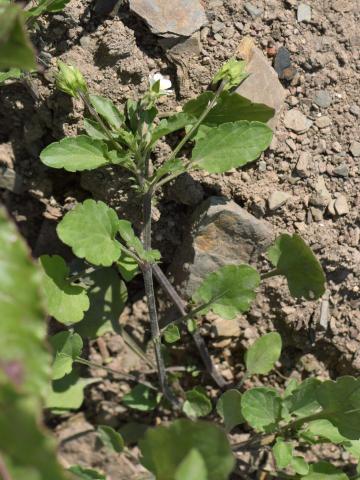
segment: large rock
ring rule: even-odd
[[[243,59],[247,61],[247,66],[246,70],[251,74],[238,88],[236,92],[252,101],[252,102],[265,104],[275,109],[275,116],[267,124],[274,130],[280,113],[285,101],[286,94],[285,90],[281,84],[275,71],[269,63],[267,59],[259,49],[255,47],[254,43],[250,38],[246,37],[239,45],[238,52]]]
[[[199,0],[129,0],[130,9],[144,20],[154,34],[166,36],[181,36],[188,37],[201,28],[207,21],[204,8]]]
[[[259,256],[271,243],[273,239],[272,227],[268,222],[258,219],[239,206],[234,202],[223,197],[211,197],[204,202],[199,207],[194,213],[191,231],[178,251],[170,270],[174,278],[175,283],[181,288],[183,295],[190,297],[205,276],[226,264],[239,264],[243,263],[256,264]]]

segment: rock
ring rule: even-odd
[[[117,0],[97,0],[95,3],[94,10],[95,14],[99,16],[105,16],[111,14],[115,8],[115,7],[118,2]]]
[[[262,14],[262,10],[252,4],[248,2],[244,5],[246,11],[249,13],[252,18],[254,18],[258,17]]]
[[[349,109],[350,113],[357,117],[360,117],[360,107],[358,105],[354,104],[355,105],[351,105]]]
[[[320,90],[315,94],[314,101],[315,104],[322,108],[327,108],[331,105],[332,101],[331,95],[325,90]]]
[[[351,154],[355,157],[359,157],[360,155],[360,142],[356,141],[354,141],[350,146],[350,150]]]
[[[334,168],[333,173],[338,176],[343,177],[348,177],[349,173],[349,171],[347,165],[344,163],[342,163],[342,164]]]
[[[24,192],[24,181],[23,177],[14,170],[10,168],[0,166],[0,188],[5,189],[17,194],[20,194]]]
[[[153,34],[173,37],[174,36],[190,36],[208,22],[207,20],[204,8],[199,0],[129,0],[129,4],[130,10],[137,14],[147,23]]]
[[[192,219],[192,229],[177,252],[170,270],[174,278],[175,283],[179,286],[185,296],[190,296],[199,285],[205,276],[226,264],[256,263],[260,255],[271,243],[273,239],[272,227],[268,222],[258,219],[239,206],[234,202],[223,197],[210,197],[197,208]]]
[[[326,186],[325,181],[323,177],[319,177],[314,187],[316,193],[312,195],[311,196],[309,200],[310,205],[321,208],[325,209],[329,204],[331,201],[331,196]]]
[[[297,10],[297,21],[300,22],[310,22],[312,17],[311,12],[311,7],[308,5],[304,3],[300,3]]]
[[[315,222],[319,222],[323,220],[323,215],[322,210],[315,207],[311,207],[310,209],[312,217],[313,218]]]
[[[340,143],[338,142],[334,142],[331,147],[334,152],[338,153],[342,152],[342,147]]]
[[[275,110],[275,115],[272,119],[268,121],[268,125],[274,130],[278,120],[279,115],[283,107],[286,95],[285,89],[282,86],[275,71],[269,64],[267,59],[258,48],[255,47],[253,41],[247,36],[240,44],[238,51],[239,55],[247,62],[247,71],[251,74],[249,78],[244,81],[238,88],[236,92],[252,101],[256,103],[264,103]]]
[[[215,335],[219,337],[233,337],[238,338],[240,335],[240,327],[238,323],[234,320],[225,320],[221,318],[219,318],[212,324],[212,329]]]
[[[216,20],[212,23],[211,27],[214,34],[219,32],[225,28],[225,24],[224,23],[217,20]]]
[[[178,203],[191,206],[195,206],[199,204],[203,199],[204,195],[204,191],[200,183],[195,181],[189,174],[185,173],[178,177],[174,183],[169,189],[170,196]]]
[[[13,149],[11,143],[0,143],[0,163],[9,168],[14,169],[14,165],[15,157]]]
[[[334,207],[337,214],[341,216],[341,215],[345,215],[349,213],[349,206],[347,200],[347,198],[343,195],[339,195],[337,199],[335,200]]]
[[[273,211],[279,208],[286,203],[291,196],[291,195],[285,192],[279,191],[274,191],[270,196],[268,200],[268,205],[270,210]]]
[[[283,74],[284,70],[285,70],[291,66],[291,62],[290,55],[289,51],[284,47],[280,47],[277,52],[274,62],[274,68],[280,78],[283,78]]]
[[[296,109],[291,110],[287,111],[284,117],[284,124],[287,129],[292,130],[297,133],[303,133],[307,131],[312,125],[312,121],[307,118],[302,112]]]
[[[330,118],[327,116],[322,116],[317,118],[315,123],[318,128],[323,129],[329,127],[331,124],[332,123]]]
[[[296,171],[300,177],[307,177],[308,175],[308,169],[309,163],[311,160],[311,154],[307,152],[301,152],[298,160],[296,166]]]

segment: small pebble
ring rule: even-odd
[[[356,105],[351,105],[349,110],[351,114],[352,114],[357,117],[360,117],[360,108],[359,106],[355,104]]]
[[[212,24],[212,30],[215,35],[217,33],[224,29],[225,25],[224,23],[217,20],[215,20]]]
[[[262,11],[257,7],[250,3],[245,3],[245,9],[250,15],[253,18],[259,17],[262,13]]]
[[[334,142],[331,147],[334,152],[338,153],[342,152],[342,147],[340,143],[338,142]]]
[[[311,160],[311,154],[307,152],[301,152],[298,161],[296,165],[296,171],[300,177],[307,177],[308,175],[308,169],[309,163]]]
[[[274,68],[280,78],[283,78],[283,73],[287,68],[291,67],[291,63],[290,54],[288,50],[284,47],[280,47],[276,55],[274,62]]]
[[[348,204],[347,199],[344,195],[339,195],[339,196],[335,201],[334,206],[335,210],[338,215],[345,215],[349,213],[349,208]]]
[[[311,127],[312,123],[302,112],[296,109],[291,110],[287,111],[284,117],[284,124],[286,128],[292,130],[297,133],[302,133],[307,131]]]
[[[350,146],[350,150],[351,154],[355,157],[359,157],[360,155],[360,142],[356,141],[354,141]]]
[[[329,93],[325,90],[320,90],[315,94],[314,101],[315,104],[322,108],[327,108],[331,105],[332,101],[332,99]]]
[[[343,177],[348,177],[349,173],[349,171],[347,165],[344,163],[342,163],[342,164],[334,168],[333,173],[338,176]]]
[[[323,129],[329,127],[331,124],[332,123],[330,118],[327,116],[322,116],[317,118],[315,123],[318,128]]]
[[[273,211],[281,207],[282,206],[287,202],[290,197],[288,193],[280,191],[274,191],[270,196],[268,200],[268,205],[270,210]]]
[[[300,3],[297,10],[297,21],[300,22],[310,22],[311,20],[312,15],[311,14],[311,8],[308,4],[302,3]]]

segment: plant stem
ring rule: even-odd
[[[176,407],[178,406],[178,401],[169,388],[166,375],[165,365],[161,350],[161,341],[154,290],[153,279],[153,272],[151,263],[146,262],[141,265],[144,281],[145,291],[147,299],[152,339],[154,344],[155,353],[159,379],[161,389],[168,401]],[[152,192],[151,190],[144,194],[143,205],[144,224],[143,231],[143,242],[145,250],[147,251],[151,250],[151,243],[152,223],[151,218]]]
[[[279,271],[276,269],[274,269],[270,271],[262,274],[260,276],[261,280],[262,280],[273,277],[274,276],[280,275]]]
[[[172,162],[170,161],[174,160],[183,147],[192,137],[204,120],[209,113],[216,104],[227,82],[222,81],[219,86],[212,99],[207,106],[196,122],[189,131],[178,144],[173,151],[165,163]],[[177,177],[181,173],[177,172],[169,175],[158,182],[154,184],[154,190],[158,189],[165,184]],[[188,167],[191,163],[189,161]]]
[[[206,345],[202,337],[198,331],[191,333],[202,360],[207,370],[219,388],[223,389],[226,385],[226,382],[216,369],[215,365],[213,363]],[[185,307],[185,303],[178,294],[173,286],[157,264],[153,264],[152,267],[154,274],[159,283],[165,292],[172,301],[175,306],[176,306],[183,317],[187,315]]]
[[[315,420],[326,418],[329,412],[323,410],[314,414],[303,417],[293,421],[281,428],[279,429],[280,433],[285,433],[292,430],[296,430],[306,423],[308,423]]]

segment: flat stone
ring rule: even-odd
[[[238,88],[236,92],[255,103],[262,103],[267,105],[275,110],[275,116],[267,122],[270,128],[275,129],[279,116],[285,102],[286,92],[281,84],[275,71],[269,64],[267,59],[259,49],[255,47],[253,42],[248,36],[240,42],[238,53],[243,59],[247,61],[247,71],[251,74],[249,78],[244,81]]]
[[[323,214],[321,209],[315,207],[311,207],[310,210],[312,217],[315,222],[319,222],[323,220]]]
[[[190,36],[208,22],[204,8],[199,0],[129,0],[129,5],[130,9],[144,20],[148,25],[153,34],[166,36]]]
[[[291,66],[291,62],[290,53],[285,47],[280,47],[277,52],[275,57],[274,64],[274,68],[280,78],[283,78],[283,72]]]
[[[354,104],[355,105],[351,105],[349,109],[350,113],[357,117],[360,117],[360,107],[358,105]]]
[[[320,176],[317,181],[314,187],[315,191],[315,193],[311,195],[310,199],[309,200],[310,205],[320,208],[321,208],[325,209],[330,203],[332,199],[331,200],[331,195],[326,186],[324,178]]]
[[[327,116],[322,116],[317,118],[315,123],[318,128],[323,129],[329,127],[331,124],[332,123],[330,118]]]
[[[307,177],[308,175],[308,170],[309,164],[312,158],[310,153],[308,152],[301,152],[298,160],[296,166],[296,172],[302,177]]]
[[[343,177],[348,177],[349,173],[349,171],[347,165],[344,163],[342,163],[342,164],[334,168],[333,173],[338,176]]]
[[[175,282],[186,297],[190,296],[199,285],[204,277],[210,273],[227,264],[256,263],[260,255],[271,243],[273,239],[273,232],[271,224],[252,215],[232,201],[225,198],[215,196],[208,199],[202,203],[194,213],[192,220],[192,227],[186,238],[176,254],[170,270]]]
[[[227,320],[219,318],[214,321],[214,322],[212,326],[212,329],[217,337],[233,337],[237,338],[239,337],[241,333],[239,323],[234,320]]]
[[[300,3],[297,9],[297,21],[300,22],[310,22],[312,17],[311,11],[311,7],[307,4],[303,3]]]
[[[297,133],[303,133],[307,131],[312,125],[312,121],[307,118],[302,112],[296,109],[291,110],[287,111],[284,117],[284,124],[287,129],[292,130]]]
[[[225,28],[225,24],[224,23],[217,20],[215,20],[212,24],[211,26],[213,33],[217,33],[219,32]]]
[[[291,196],[291,195],[285,192],[279,191],[274,191],[270,196],[268,200],[268,205],[270,210],[273,211],[279,208],[285,204]]]
[[[20,194],[24,192],[24,182],[23,177],[14,170],[10,168],[0,166],[0,188],[5,189],[17,194]]]
[[[320,90],[315,94],[314,99],[314,103],[320,107],[321,108],[327,108],[331,105],[332,101],[332,97],[331,97],[330,93],[325,90]]]
[[[350,146],[350,150],[351,154],[355,157],[359,157],[360,155],[360,142],[356,141],[354,141]]]
[[[338,215],[345,215],[349,213],[349,206],[347,200],[347,198],[343,195],[339,195],[339,197],[335,200],[334,205],[335,210]]]
[[[258,17],[262,14],[262,10],[259,8],[248,2],[244,5],[246,11],[247,11],[252,18],[254,18]]]

